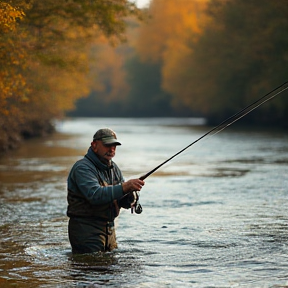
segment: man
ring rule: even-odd
[[[87,253],[103,251],[110,251],[117,247],[114,225],[114,220],[119,214],[119,209],[122,207],[128,208],[131,201],[131,197],[133,191],[140,191],[145,182],[137,178],[125,182],[119,167],[111,160],[115,155],[117,146],[122,144],[117,139],[115,132],[108,128],[104,128],[97,131],[94,136],[89,149],[85,157],[75,163],[70,172],[67,180],[68,192],[68,201],[67,216],[70,217],[68,227],[69,239],[73,253]]]

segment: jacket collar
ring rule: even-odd
[[[86,157],[97,167],[101,170],[108,170],[114,167],[112,166],[114,165],[109,166],[100,161],[100,160],[96,154],[94,152],[90,146],[87,153],[85,156]],[[113,162],[112,163],[113,165]]]

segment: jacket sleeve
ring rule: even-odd
[[[73,192],[75,189],[85,197],[90,204],[95,205],[100,205],[110,203],[115,200],[119,200],[123,195],[123,190],[121,184],[107,186],[103,187],[95,174],[95,170],[90,165],[86,165],[82,163],[77,164],[71,172],[70,183],[71,187],[70,188]]]

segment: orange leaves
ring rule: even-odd
[[[56,117],[62,116],[65,111],[72,109],[76,100],[87,95],[90,91],[91,85],[91,78],[89,78],[89,69],[91,65],[91,44],[107,42],[107,35],[118,40],[123,38],[125,27],[124,17],[134,14],[139,15],[135,5],[127,0],[99,0],[95,1],[85,0],[80,1],[76,0],[63,1],[51,0],[41,1],[9,0],[0,2],[0,147],[2,138],[9,139],[7,127],[14,123],[15,135],[20,133],[25,124],[29,125],[33,122],[41,123],[48,122]],[[116,81],[121,82],[120,78],[114,77]],[[110,61],[108,65],[114,65]],[[28,131],[30,127],[23,129]]]
[[[140,32],[137,48],[142,58],[154,61],[163,61],[167,60],[167,54],[174,49],[180,49],[184,46],[186,46],[186,42],[189,41],[192,33],[196,35],[201,31],[201,27],[203,20],[204,10],[206,6],[207,0],[153,0],[149,9],[150,19],[147,20],[147,25],[142,25]]]
[[[7,33],[7,32],[15,30],[17,22],[17,20],[19,20],[23,19],[24,15],[25,15],[23,11],[12,6],[8,3],[0,1],[0,33]]]
[[[22,36],[17,32],[18,20],[23,19],[24,13],[20,8],[16,8],[5,2],[0,2],[0,78],[0,114],[7,116],[10,112],[12,106],[17,105],[18,102],[22,102],[25,97],[23,97],[26,86],[26,81],[21,72],[24,66],[23,59],[25,57],[25,53],[21,47],[19,40]]]
[[[174,96],[173,104],[177,107],[177,102],[182,102],[190,105],[191,92],[191,87],[188,88],[190,81],[190,76],[187,70],[194,68],[189,66],[189,60],[193,54],[190,44],[196,42],[201,32],[207,21],[207,17],[205,11],[209,0],[152,0],[149,11],[150,17],[146,25],[141,25],[137,49],[143,61],[152,61],[160,64],[162,68],[162,89],[163,89]]]
[[[24,58],[26,54],[21,45],[21,33],[18,28],[19,27],[18,22],[24,18],[24,12],[20,9],[14,7],[8,3],[1,1],[0,4],[0,149],[2,150],[14,146],[14,140],[19,140],[19,136],[18,131],[14,133],[16,128],[21,120],[23,115],[20,107],[27,100],[26,96],[27,89],[26,84],[26,80],[22,73],[25,66]]]
[[[98,45],[92,50],[95,54],[96,62],[91,68],[90,74],[93,80],[92,81],[94,84],[92,89],[103,95],[104,102],[108,103],[112,101],[123,99],[126,97],[129,89],[128,85],[126,82],[126,76],[125,71],[123,67],[128,54],[125,50],[123,46],[120,53],[116,48],[111,47],[108,43],[102,45]]]

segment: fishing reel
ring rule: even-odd
[[[127,209],[131,208],[131,213],[133,214],[135,210],[136,215],[137,214],[141,214],[143,210],[141,205],[139,202],[139,192],[135,191],[134,191],[124,195],[119,201],[119,206],[124,208]]]
[[[136,214],[141,214],[143,210],[141,204],[139,202],[139,192],[137,191],[133,191],[135,192],[131,192],[134,194],[134,198],[135,200],[131,205],[131,211],[132,215],[134,210]]]

